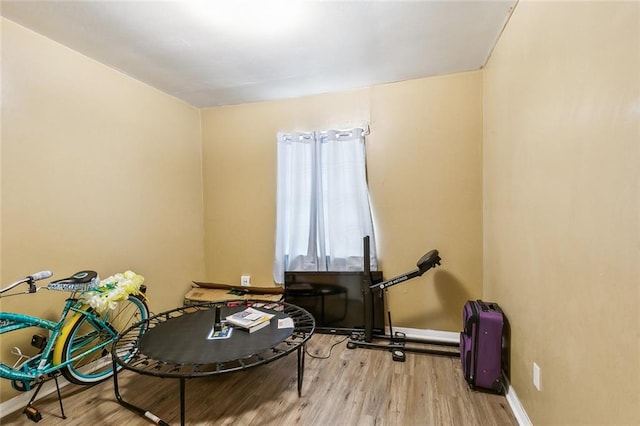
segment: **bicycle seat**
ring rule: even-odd
[[[89,270],[85,270],[76,273],[70,277],[50,282],[47,286],[48,290],[67,291],[71,292],[84,291],[94,288],[99,285],[100,281],[97,272]]]

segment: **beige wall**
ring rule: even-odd
[[[484,297],[500,301],[512,322],[512,383],[533,424],[640,424],[640,58],[640,2],[520,2],[484,71]],[[535,361],[541,368],[542,391],[537,391],[532,384],[532,365]]]
[[[418,278],[390,289],[388,303],[394,325],[405,327],[459,331],[463,304],[467,299],[481,297],[482,273],[481,153],[482,127],[481,72],[465,73],[410,81],[374,87],[372,98],[372,132],[368,149],[368,172],[377,233],[381,268],[387,279],[414,268],[418,259],[430,249],[439,249],[443,261],[442,266]]]
[[[2,19],[2,166],[1,170],[2,190],[1,282],[6,284],[38,270],[51,269],[58,279],[83,269],[95,269],[103,277],[130,268],[145,276],[151,309],[157,312],[178,305],[192,280],[203,272],[203,218],[200,126],[198,110],[8,21]],[[32,313],[54,319],[67,293],[42,292],[37,294],[2,299],[2,310]],[[28,340],[10,342],[3,336],[1,352],[3,362],[13,343],[28,349]],[[2,387],[2,400],[8,388]]]
[[[202,111],[204,174],[206,279],[210,281],[238,283],[241,274],[250,274],[255,285],[273,285],[272,270],[274,244],[276,155],[275,136],[277,131],[309,130],[346,127],[370,122],[371,132],[367,143],[368,173],[378,241],[380,267],[388,278],[415,268],[416,261],[431,248],[439,248],[443,258],[443,266],[419,278],[390,289],[388,298],[395,326],[458,330],[462,305],[467,298],[481,296],[481,225],[481,147],[482,129],[481,72],[472,72],[449,76],[411,81],[346,92],[289,100],[207,109]]]

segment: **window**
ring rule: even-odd
[[[309,133],[277,133],[277,199],[276,244],[274,267],[274,280],[278,283],[283,283],[285,270],[294,271],[361,271],[363,267],[363,236],[371,237],[371,269],[377,269],[374,233],[366,176],[365,133],[364,129],[353,129],[346,131],[333,130]]]

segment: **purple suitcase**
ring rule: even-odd
[[[504,388],[502,378],[503,354],[503,341],[505,333],[505,320],[503,312],[497,303],[478,301],[468,301],[463,308],[463,321],[464,329],[460,337],[460,351],[463,375],[471,388],[503,394]]]

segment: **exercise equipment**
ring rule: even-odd
[[[388,310],[389,335],[373,333],[373,317],[372,308],[376,289],[378,298],[382,292],[391,287],[423,275],[427,271],[440,265],[441,261],[438,250],[431,250],[420,258],[416,264],[417,269],[397,276],[391,279],[375,284],[371,284],[371,278],[369,247],[369,238],[367,235],[364,239],[364,279],[362,283],[362,288],[365,304],[365,327],[363,332],[353,332],[347,344],[347,348],[351,349],[360,348],[390,350],[393,361],[405,362],[405,352],[414,352],[445,356],[459,357],[459,351],[450,348],[458,348],[458,343],[423,339],[410,339],[406,337],[405,333],[399,332],[394,333],[391,318],[391,314]],[[422,344],[429,347],[406,347],[407,342]],[[442,346],[449,347],[449,350],[436,349],[431,346]],[[388,343],[377,343],[376,340],[386,341]]]
[[[315,321],[312,315],[305,310],[292,304],[261,299],[236,299],[219,302],[205,302],[176,308],[155,315],[135,324],[119,335],[111,350],[114,370],[118,366],[138,374],[163,378],[180,379],[180,424],[185,425],[185,383],[187,379],[206,377],[245,370],[272,362],[297,350],[297,390],[300,397],[303,382],[305,346],[315,331]],[[215,338],[213,334],[220,320],[245,309],[250,306],[274,315],[268,326],[255,333],[237,330],[225,337]],[[168,424],[148,410],[125,400],[119,391],[118,376],[114,374],[114,390],[117,401],[126,408],[161,425]]]

